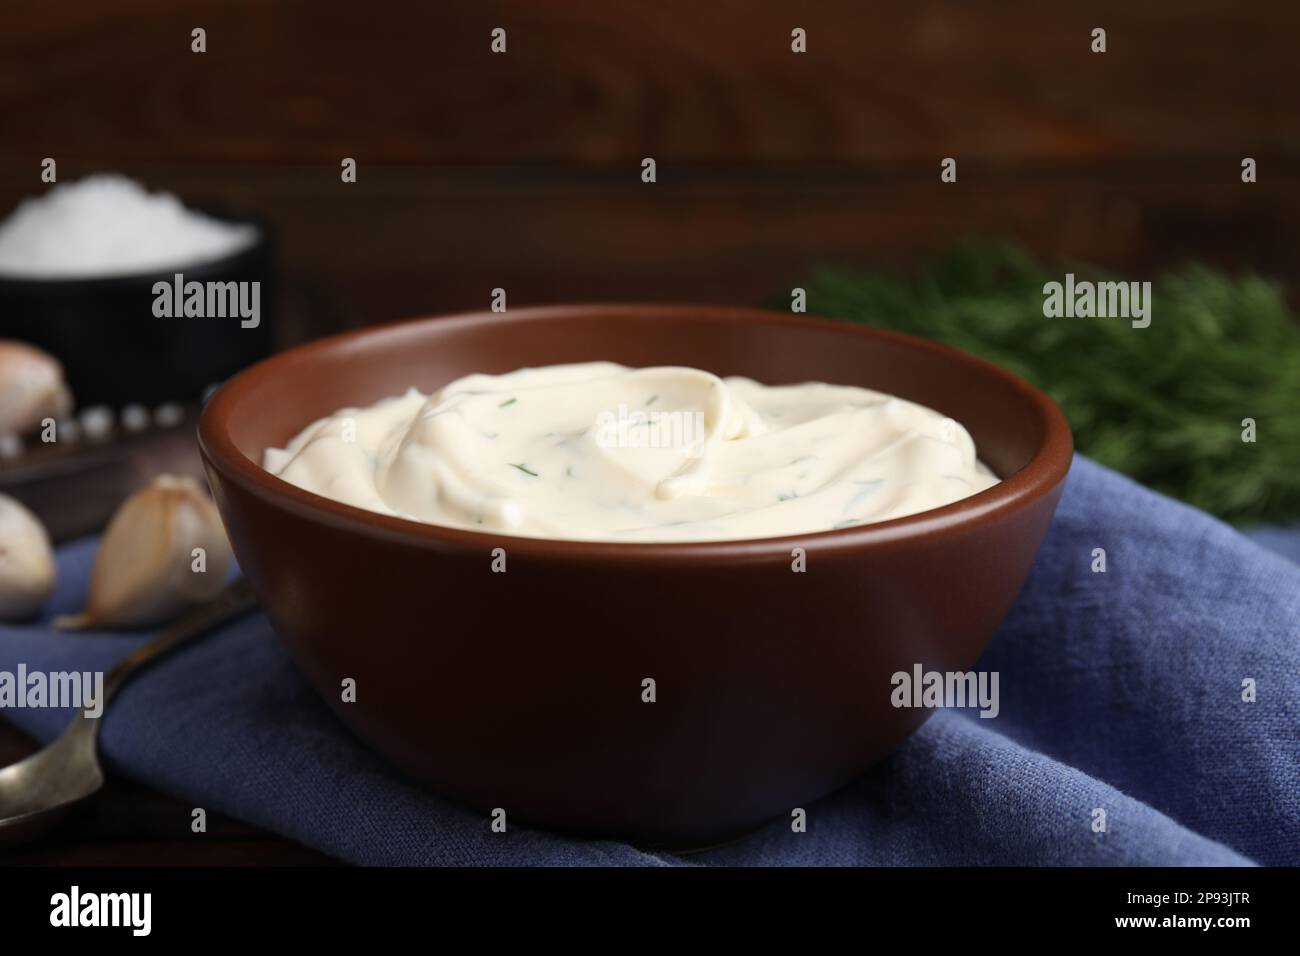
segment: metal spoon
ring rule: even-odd
[[[105,780],[96,755],[96,745],[103,709],[100,718],[89,718],[80,713],[61,736],[33,755],[0,770],[0,845],[27,841],[47,831],[74,806],[97,792]],[[186,615],[156,638],[125,657],[105,677],[101,704],[105,709],[117,691],[140,670],[183,645],[255,607],[256,602],[248,585],[242,578],[228,586],[216,598]]]

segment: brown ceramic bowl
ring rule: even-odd
[[[581,305],[470,314],[376,327],[317,341],[261,362],[231,380],[208,402],[198,430],[208,475],[237,557],[277,632],[317,691],[360,738],[437,791],[480,809],[505,808],[510,821],[655,844],[690,845],[726,838],[811,802],[855,777],[902,742],[929,713],[890,706],[891,674],[901,670],[966,670],[973,664],[1015,599],[1050,521],[1071,459],[1072,439],[1064,416],[1045,394],[993,365],[926,341],[873,329],[767,312],[689,305]],[[592,543],[521,538],[438,527],[363,511],[293,487],[258,466],[264,448],[283,444],[311,421],[346,406],[368,404],[414,385],[427,393],[463,374],[605,359],[636,367],[678,363],[775,384],[814,380],[865,386],[925,404],[965,424],[1001,484],[960,502],[901,520],[789,537],[712,543]],[[356,678],[357,702],[341,703],[341,681]],[[494,548],[506,548],[507,573],[491,571]],[[806,550],[806,572],[792,572],[792,548]],[[642,702],[644,678],[656,681],[656,702]]]

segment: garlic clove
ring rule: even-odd
[[[20,620],[34,615],[52,594],[55,582],[55,564],[49,537],[37,517],[13,498],[0,494],[0,620]]]
[[[24,434],[38,429],[45,418],[56,419],[67,416],[73,409],[72,395],[65,382],[61,364],[46,352],[20,341],[0,339],[0,433]]]
[[[221,590],[233,557],[216,507],[193,478],[162,475],[127,499],[114,515],[102,539],[92,571],[87,607],[83,614],[55,619],[56,626],[68,628],[146,627],[164,623],[187,608],[213,598]]]

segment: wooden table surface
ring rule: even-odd
[[[273,226],[282,290],[273,324],[279,346],[335,330],[401,317],[486,307],[494,287],[507,289],[510,305],[640,298],[758,305],[785,291],[818,262],[907,269],[961,238],[1010,239],[1045,257],[1090,260],[1139,280],[1191,258],[1293,281],[1300,256],[1300,93],[1293,71],[1300,5],[1282,0],[1104,0],[1070,5],[1013,0],[903,0],[867,5],[851,0],[804,5],[733,0],[607,3],[603,0],[449,0],[445,3],[303,0],[6,0],[0,32],[0,214],[40,190],[41,160],[56,158],[60,183],[100,170],[119,170],[199,205],[247,211]],[[231,821],[210,819],[208,835],[175,842],[176,820],[188,807],[118,779],[51,840],[0,858],[29,863],[317,863],[319,855]],[[134,471],[27,482],[24,494],[67,536],[90,530],[156,460]],[[25,755],[32,744],[0,723],[0,763]],[[958,183],[940,183],[939,162],[950,155],[959,161]],[[508,53],[490,53],[490,31],[508,29]],[[790,52],[791,28],[807,30],[808,53]],[[1108,30],[1107,53],[1090,52],[1092,28]],[[1244,156],[1258,160],[1258,183],[1240,181]],[[358,160],[357,182],[340,182],[342,158]],[[658,162],[658,182],[640,182],[642,158]],[[194,27],[207,30],[207,53],[189,51]]]

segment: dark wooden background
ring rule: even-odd
[[[1097,0],[1085,3],[916,0],[800,2],[549,0],[331,3],[317,0],[8,0],[0,8],[0,215],[41,186],[40,159],[54,156],[62,182],[99,170],[123,171],[196,204],[238,209],[265,218],[276,230],[284,295],[274,329],[282,345],[334,329],[406,316],[486,306],[492,287],[506,287],[511,304],[620,298],[759,303],[792,284],[814,262],[908,269],[960,238],[1013,239],[1044,255],[1088,259],[1141,278],[1190,258],[1275,276],[1293,288],[1300,247],[1300,86],[1295,62],[1300,5],[1282,0]],[[21,862],[298,861],[311,855],[227,821],[199,848],[169,836],[187,808],[118,781],[58,843],[22,851]],[[0,730],[0,762],[30,747],[11,730]],[[942,157],[958,159],[958,184],[939,183]],[[640,183],[641,158],[657,159],[659,183]],[[1242,157],[1259,161],[1259,183],[1240,182]],[[340,183],[341,158],[358,160],[359,182]],[[208,53],[190,53],[190,29],[207,29]],[[490,53],[489,32],[508,30],[508,54]],[[790,52],[790,30],[807,29],[809,53]],[[1107,29],[1108,53],[1090,53],[1090,30]]]
[[[512,304],[625,297],[758,303],[820,261],[904,267],[960,238],[1015,239],[1042,253],[1092,260],[1136,275],[1192,257],[1290,278],[1300,247],[1300,86],[1294,64],[1300,5],[1282,0],[1095,0],[1091,2],[760,2],[736,0],[360,3],[278,0],[5,0],[0,31],[0,209],[37,190],[40,158],[56,157],[63,181],[100,169],[122,170],[198,203],[225,205],[265,216],[276,228],[289,292],[278,332],[285,343],[322,330],[424,313],[484,306],[493,287],[506,287]],[[1240,160],[1249,154],[1259,161],[1260,183],[1240,183]],[[359,161],[359,182],[342,185],[338,165],[345,155]],[[939,161],[958,158],[958,184],[939,183]],[[506,27],[509,53],[491,54],[488,33]],[[808,30],[809,53],[789,52],[793,26]],[[643,156],[658,160],[659,183],[639,182]],[[1092,27],[1108,30],[1108,53],[1089,52]],[[208,53],[190,53],[190,29],[207,29]]]

